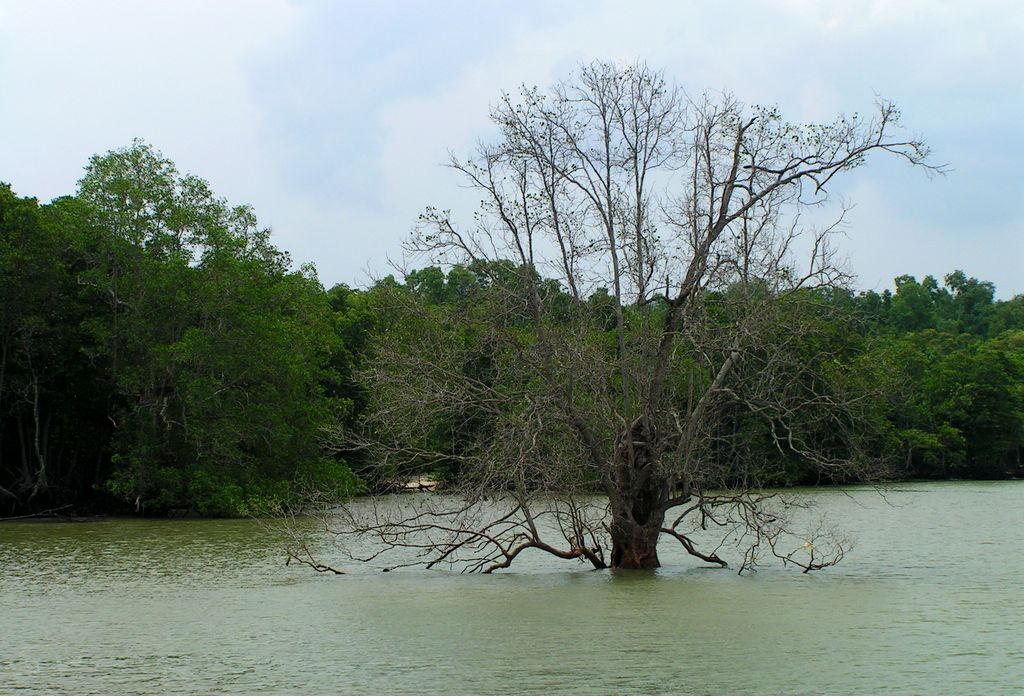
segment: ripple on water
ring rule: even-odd
[[[0,691],[37,694],[180,693],[194,694],[322,692],[415,694],[506,693],[1011,693],[1024,682],[1024,594],[1019,591],[1024,559],[1018,539],[1024,484],[921,484],[888,494],[889,504],[871,492],[805,492],[856,538],[857,547],[840,568],[809,577],[769,566],[751,576],[697,567],[673,548],[664,549],[667,567],[656,573],[614,574],[555,564],[538,555],[512,573],[486,577],[415,571],[330,577],[284,566],[278,541],[249,521],[158,521],[112,520],[92,523],[0,525]]]

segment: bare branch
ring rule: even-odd
[[[792,537],[774,496],[760,492],[781,461],[797,461],[825,477],[869,479],[882,471],[861,449],[865,395],[850,392],[827,341],[816,340],[830,324],[828,298],[850,280],[835,247],[849,206],[841,202],[831,225],[808,227],[803,211],[826,206],[835,179],[877,155],[892,155],[935,174],[925,142],[898,133],[899,112],[891,102],[879,100],[872,115],[841,116],[827,124],[790,124],[773,108],[747,107],[729,94],[691,97],[648,66],[594,62],[547,91],[524,87],[517,95],[502,95],[490,114],[501,135],[466,158],[452,157],[448,166],[481,197],[481,208],[468,224],[456,223],[448,211],[430,207],[421,215],[406,252],[468,279],[460,299],[436,303],[403,284],[374,291],[386,323],[373,347],[374,360],[360,374],[370,402],[360,430],[338,446],[357,450],[371,463],[371,486],[406,476],[440,472],[446,492],[408,505],[350,506],[333,530],[345,541],[373,540],[384,549],[354,555],[374,560],[395,552],[395,568],[414,564],[486,572],[507,568],[529,549],[602,567],[657,567],[657,538],[671,535],[695,558],[724,566],[725,538],[742,539],[740,571],[754,568],[758,548],[808,571],[839,561],[849,545],[824,543],[824,531],[787,550]]]

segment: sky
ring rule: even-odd
[[[845,178],[836,193],[853,206],[842,247],[862,289],[883,290],[900,274],[942,276],[955,269],[995,283],[1001,299],[1024,291],[1024,2],[983,0],[707,1],[330,2],[275,0],[71,0],[0,0],[0,181],[41,200],[73,192],[89,157],[143,139],[233,203],[250,203],[278,246],[317,267],[322,283],[360,286],[389,271],[418,215],[428,205],[468,212],[476,207],[454,173],[441,166],[450,153],[468,153],[479,140],[491,137],[488,106],[522,84],[546,86],[589,60],[646,61],[692,93],[725,89],[748,104],[777,105],[791,121],[831,120],[838,112],[868,111],[878,94],[899,104],[908,133],[926,138],[938,164],[949,165],[945,177],[930,177],[895,160],[876,159]]]

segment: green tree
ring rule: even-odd
[[[991,321],[989,325],[990,335],[995,336],[1010,330],[1024,330],[1024,295],[1019,295],[1007,301],[997,302],[993,308]]]
[[[1020,468],[1020,448],[1024,440],[1024,404],[1021,400],[1021,385],[1024,380],[1024,353],[1019,332],[1009,332],[996,339],[984,339],[964,334],[929,330],[892,338],[881,338],[872,349],[857,360],[866,379],[881,385],[892,442],[888,447],[904,461],[904,475],[937,478],[957,477],[1000,478]]]
[[[41,207],[35,199],[17,197],[7,185],[0,185],[0,294],[4,298],[0,306],[0,501],[9,503],[12,510],[30,510],[70,502],[86,502],[97,482],[106,474],[104,463],[110,424],[105,417],[103,387],[95,384],[89,360],[80,350],[84,338],[79,327],[89,317],[90,307],[81,300],[77,277],[83,252],[82,209],[74,200],[63,198]]]
[[[995,286],[990,282],[980,281],[975,278],[968,278],[962,271],[958,270],[945,276],[945,285],[950,295],[950,320],[956,331],[983,337],[988,334],[993,315]]]
[[[89,323],[91,353],[105,364],[116,397],[110,408],[114,422],[112,491],[139,510],[195,509],[204,514],[238,514],[289,498],[297,481],[312,480],[335,493],[351,490],[353,481],[346,468],[320,449],[320,429],[338,416],[337,403],[325,394],[325,385],[335,379],[327,363],[336,341],[329,304],[311,269],[291,271],[289,258],[270,243],[268,230],[259,228],[251,211],[216,198],[200,178],[179,174],[172,162],[138,140],[130,147],[92,158],[79,187],[79,198],[90,210],[92,226],[100,233],[82,280],[106,303],[106,312]]]
[[[56,312],[62,293],[62,270],[59,242],[44,224],[36,199],[17,197],[7,184],[0,184],[0,276],[3,280],[4,300],[0,306],[0,415],[4,415],[3,441],[15,435],[19,443],[13,448],[0,441],[0,465],[5,471],[4,481],[12,483],[0,488],[0,494],[13,501],[32,501],[38,496],[47,496],[54,479],[49,454],[49,425],[52,414],[49,393],[52,389],[56,357]],[[12,455],[18,458],[17,465],[6,460]]]
[[[892,298],[890,313],[892,325],[897,331],[903,332],[918,331],[930,328],[936,328],[937,322],[935,303],[935,295],[938,286],[932,276],[927,276],[923,283],[918,283],[914,277],[905,275],[895,278],[896,291]]]

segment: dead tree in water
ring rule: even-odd
[[[379,551],[406,548],[405,562],[487,571],[507,567],[528,548],[613,568],[658,568],[657,540],[667,534],[698,559],[721,565],[721,537],[749,540],[742,566],[751,565],[758,547],[807,569],[823,567],[840,558],[845,548],[807,539],[791,553],[782,550],[787,528],[784,504],[760,492],[763,452],[737,436],[737,419],[756,420],[774,446],[830,475],[869,475],[871,464],[857,452],[857,396],[846,394],[820,375],[827,354],[807,355],[804,340],[823,325],[813,299],[848,280],[831,245],[842,218],[819,228],[801,224],[801,211],[826,204],[833,178],[862,164],[870,153],[887,153],[931,170],[923,142],[895,134],[899,113],[893,104],[880,100],[871,116],[842,116],[825,125],[791,125],[774,109],[748,108],[728,95],[692,98],[644,65],[624,67],[596,61],[547,92],[525,88],[517,98],[505,94],[490,114],[501,135],[466,159],[453,158],[449,164],[483,199],[473,224],[459,226],[446,211],[427,209],[407,247],[418,259],[472,270],[478,281],[472,300],[456,307],[429,307],[397,289],[389,298],[389,326],[376,345],[376,359],[363,375],[371,400],[362,442],[382,472],[428,470],[443,460],[452,469],[447,496],[431,498],[414,512],[365,504],[345,512],[339,534],[376,537]],[[438,446],[438,420],[453,424],[457,446]],[[699,550],[707,530],[721,530],[719,540]]]

